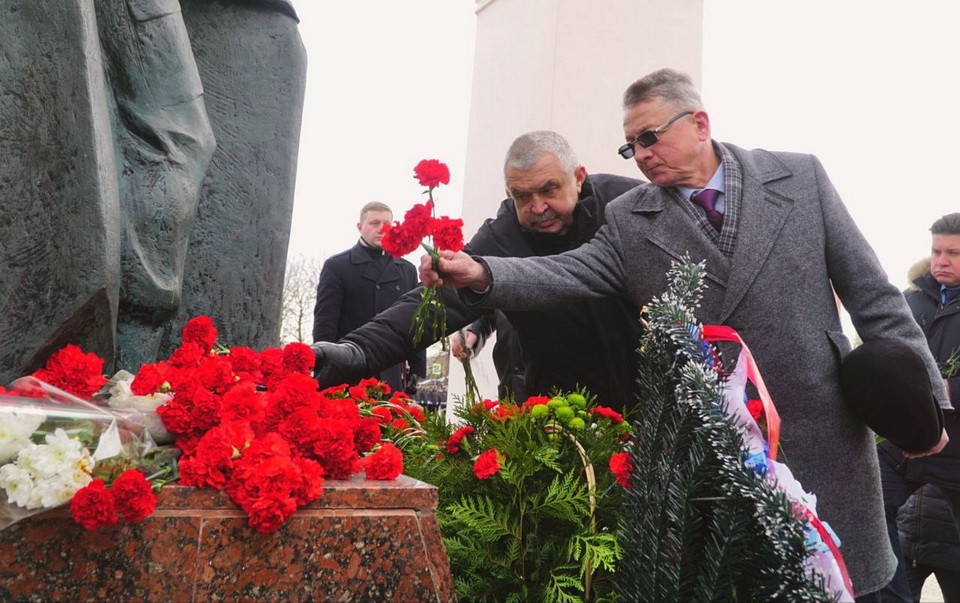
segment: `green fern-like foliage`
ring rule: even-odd
[[[630,424],[615,417],[595,415],[593,397],[581,391],[535,399],[519,406],[509,401],[459,406],[457,424],[448,424],[444,417],[430,413],[420,427],[425,436],[404,440],[405,474],[438,486],[438,519],[460,600],[472,601],[571,602],[609,600],[612,596],[612,575],[622,555],[615,531],[623,492],[608,468],[609,457],[623,450],[621,441],[628,433]],[[481,480],[474,473],[474,462],[480,454],[493,449],[499,451],[499,471]],[[474,430],[453,446],[448,443],[456,430],[465,427]]]
[[[615,592],[625,601],[831,601],[819,578],[808,574],[803,563],[809,554],[801,521],[795,517],[786,497],[745,465],[746,453],[740,431],[720,408],[719,378],[713,367],[711,351],[699,337],[694,311],[699,306],[703,267],[686,261],[675,266],[670,274],[670,289],[647,308],[648,331],[641,344],[641,365],[632,460],[631,488],[625,494],[619,534],[623,553],[615,578]]]

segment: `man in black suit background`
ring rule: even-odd
[[[393,214],[388,205],[378,202],[370,202],[363,206],[357,226],[360,236],[356,246],[326,259],[320,274],[314,313],[313,342],[335,342],[393,304],[405,293],[418,285],[416,268],[409,261],[391,256],[382,250],[382,225],[392,222]],[[412,392],[418,379],[425,375],[425,352],[421,350],[413,353],[402,362],[383,369],[377,376],[394,390]]]

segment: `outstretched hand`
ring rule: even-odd
[[[455,252],[440,249],[438,265],[434,267],[434,262],[430,255],[422,255],[419,272],[419,277],[424,286],[431,287],[441,285],[451,286],[457,288],[471,288],[477,291],[483,291],[489,286],[490,278],[485,267],[463,251]]]

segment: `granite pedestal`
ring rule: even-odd
[[[327,480],[322,498],[301,509],[273,534],[259,534],[247,525],[246,515],[220,491],[171,486],[162,489],[155,514],[141,522],[88,531],[73,522],[67,509],[56,509],[20,521],[0,532],[0,601],[448,601],[456,599],[451,576],[435,516],[437,493],[433,486],[402,476],[395,481]]]

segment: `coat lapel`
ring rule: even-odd
[[[729,262],[712,240],[696,226],[680,208],[669,206],[677,201],[665,191],[653,186],[637,188],[639,194],[631,211],[647,222],[640,231],[653,244],[677,261],[683,260],[685,255],[697,262],[701,258],[705,260],[706,277],[722,287],[726,287]]]
[[[371,257],[365,249],[359,243],[351,249],[350,258],[351,264],[361,267],[360,273],[363,278],[378,284],[390,283],[401,279],[403,275],[401,269],[401,260],[396,258],[392,258],[385,268],[381,268],[382,264],[373,261]]]
[[[743,186],[739,222],[737,226],[736,243],[720,317],[721,322],[726,321],[735,310],[746,292],[755,280],[772,249],[793,207],[793,200],[774,191],[769,183],[791,177],[791,173],[771,155],[752,153],[727,145],[740,162],[743,170]]]

